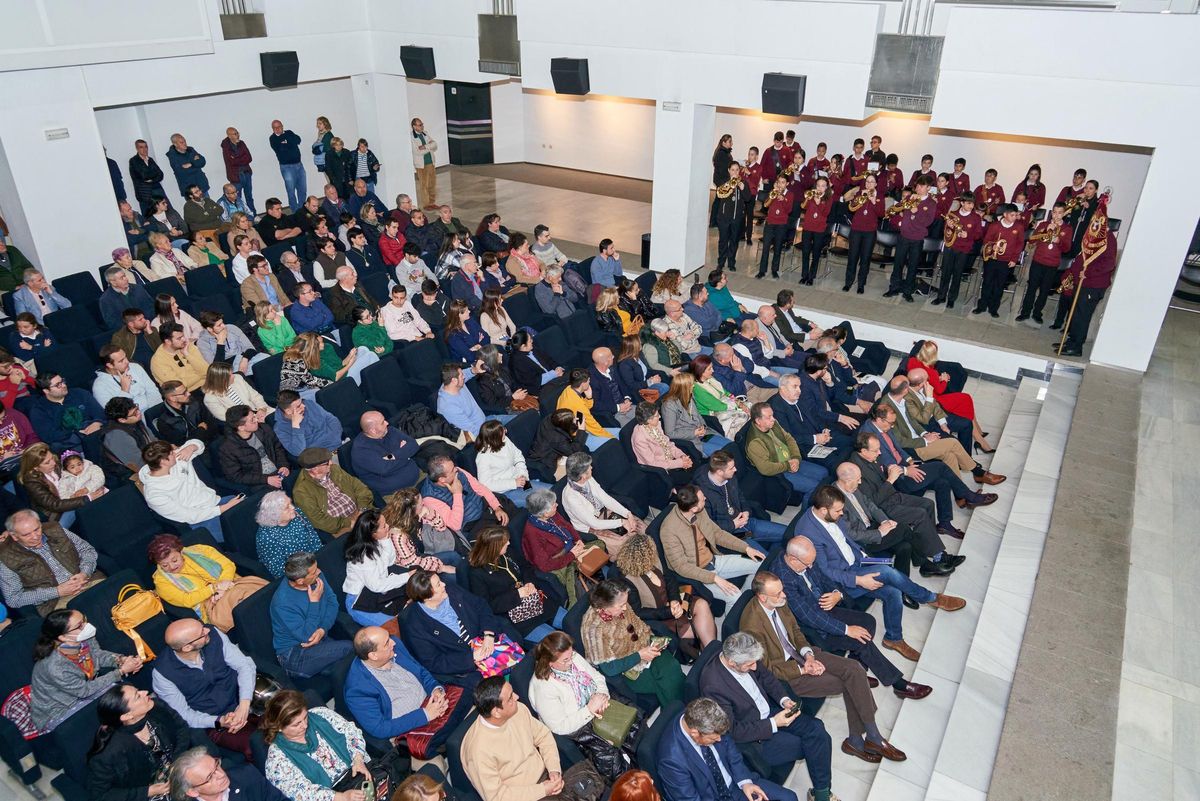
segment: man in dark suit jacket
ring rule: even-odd
[[[484,288],[476,260],[473,254],[463,254],[459,272],[455,273],[451,280],[450,287],[450,295],[452,299],[464,301],[473,314],[477,314],[481,306]]]
[[[841,520],[844,513],[845,499],[840,490],[828,485],[817,489],[811,500],[812,506],[799,520],[795,532],[811,540],[816,551],[816,564],[820,571],[834,581],[840,591],[852,599],[870,595],[882,602],[885,628],[883,646],[913,661],[919,660],[919,653],[904,641],[902,619],[905,597],[947,611],[957,611],[965,606],[964,599],[937,593],[916,584],[888,564],[864,564],[865,553],[849,536]]]
[[[242,404],[228,408],[225,417],[226,431],[218,446],[218,458],[222,474],[229,482],[246,485],[254,489],[269,485],[276,489],[282,488],[284,479],[290,472],[288,453],[270,426],[263,425],[258,414],[252,411],[249,406]],[[264,457],[274,465],[274,471],[265,474],[263,462]],[[259,449],[253,446],[250,438],[257,438]]]
[[[952,518],[946,523],[938,522],[938,512],[933,500],[899,492],[888,480],[889,472],[880,464],[878,452],[868,447],[853,451],[845,463],[858,468],[860,481],[859,491],[868,497],[890,518],[918,529],[925,529],[923,535],[928,536],[928,530],[932,530],[935,535],[948,536],[961,540],[965,534],[953,525],[952,508],[947,510]],[[865,441],[874,435],[864,432],[859,435]]]
[[[828,357],[823,354],[812,354],[805,359],[804,367],[798,374],[801,381],[801,394],[799,402],[803,413],[818,426],[850,436],[857,429],[865,415],[849,409],[842,403],[830,397],[829,388],[825,381],[828,370]]]
[[[709,515],[719,527],[740,537],[753,537],[755,542],[770,546],[782,541],[787,527],[768,519],[753,516],[752,503],[744,497],[735,476],[737,469],[735,459],[726,451],[718,450],[709,459],[708,464],[698,466],[692,481],[704,494]],[[759,548],[765,552],[768,548]]]
[[[837,652],[846,651],[875,675],[879,683],[892,688],[896,695],[903,698],[921,699],[930,694],[933,688],[905,680],[900,672],[873,642],[877,623],[871,614],[842,605],[843,596],[834,583],[815,566],[816,551],[808,537],[796,536],[789,541],[785,550],[768,568],[782,581],[787,597],[787,602],[801,629],[810,642],[824,650]]]
[[[285,801],[285,796],[273,785],[269,783],[260,771],[250,764],[232,764],[226,767],[203,747],[196,747],[177,755],[171,767],[169,778],[170,784],[177,798],[197,799],[204,801],[223,798],[229,801]]]
[[[668,801],[740,801],[743,797],[749,801],[800,801],[794,792],[761,778],[748,769],[735,745],[723,736],[730,729],[730,720],[725,711],[712,699],[700,698],[689,703],[683,712],[666,722],[666,729],[658,746],[658,763],[659,785]]]
[[[279,257],[280,265],[276,275],[280,285],[289,299],[296,299],[296,287],[301,283],[309,283],[320,295],[320,284],[316,279],[311,261],[303,262],[295,252],[287,250]]]
[[[361,306],[376,314],[379,310],[379,304],[358,280],[356,269],[347,265],[337,268],[337,283],[325,290],[324,297],[326,304],[332,312],[338,325],[355,325],[353,314],[355,308]]]
[[[853,441],[850,435],[818,425],[814,419],[807,416],[801,404],[802,386],[800,376],[786,374],[780,381],[779,393],[768,401],[775,413],[775,418],[786,431],[793,436],[804,455],[805,460],[819,463],[832,474],[836,468],[849,454]],[[833,452],[819,459],[806,456],[815,444],[833,448]]]
[[[620,386],[616,372],[613,368],[614,358],[612,351],[606,347],[598,347],[592,351],[592,365],[589,369],[593,400],[592,414],[605,414],[614,417],[622,427],[634,419],[634,408],[636,404],[634,398],[626,396]]]
[[[816,797],[829,798],[831,781],[831,740],[821,720],[811,715],[801,713],[797,703],[789,697],[789,691],[760,661],[764,648],[750,633],[736,632],[724,640],[720,655],[703,668],[699,684],[701,695],[717,702],[733,723],[728,734],[744,753],[755,752],[770,766],[789,766],[804,758]]]

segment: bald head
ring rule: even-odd
[[[926,370],[922,368],[915,368],[908,371],[907,376],[910,385],[915,389],[919,389],[924,385],[928,378],[928,374]]]
[[[764,305],[759,308],[757,315],[759,320],[763,322],[763,324],[769,326],[775,323],[776,315],[776,309],[770,305]]]
[[[787,556],[791,557],[809,565],[815,558],[815,549],[811,540],[804,536],[794,536],[788,543],[785,550]]]
[[[386,431],[387,421],[380,412],[374,411],[370,411],[362,414],[360,418],[360,428],[368,437],[377,439],[382,437]]]
[[[178,652],[187,647],[197,651],[204,643],[194,642],[205,635],[205,627],[200,620],[193,618],[175,620],[165,629],[164,642],[174,651]]]
[[[612,351],[606,347],[597,347],[592,352],[592,361],[595,367],[602,372],[605,371],[612,365],[614,358]]]
[[[672,299],[668,299],[664,305],[664,309],[667,316],[675,318],[682,313],[682,305],[679,301]]]
[[[714,346],[714,357],[717,362],[722,364],[726,364],[730,362],[734,352],[731,346],[727,343],[722,342]]]
[[[892,378],[888,384],[888,395],[895,398],[903,397],[908,392],[909,386],[909,382],[906,376],[899,375]]]
[[[740,329],[742,335],[748,338],[752,338],[757,336],[758,330],[757,322],[754,318],[744,320],[741,324]]]

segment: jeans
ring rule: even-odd
[[[506,424],[516,417],[518,415],[512,414],[494,414],[485,416],[485,420],[493,420],[501,422],[502,424]]]
[[[76,516],[76,510],[70,510],[62,513],[57,523],[64,529],[69,529],[75,520]]]
[[[552,485],[530,479],[526,487],[513,489],[502,493],[507,497],[519,508],[524,509],[528,495],[534,491],[541,489],[550,489]]]
[[[287,204],[292,213],[297,212],[303,205],[307,196],[307,180],[304,166],[301,162],[292,164],[280,164],[280,171],[284,182],[287,199]]]
[[[360,376],[362,371],[367,367],[380,361],[378,355],[366,348],[361,346],[357,348],[357,356],[353,364],[345,375],[350,378],[357,384],[361,385]]]
[[[884,639],[891,641],[903,640],[902,616],[904,609],[902,597],[906,595],[921,603],[930,603],[936,599],[936,594],[929,590],[916,584],[894,568],[886,565],[864,565],[857,568],[858,575],[878,574],[875,578],[884,585],[874,590],[867,590],[857,586],[847,590],[847,595],[856,598],[868,595],[881,601],[883,605],[884,627]]]
[[[731,440],[719,435],[714,434],[709,436],[709,439],[701,441],[701,451],[705,457],[709,457],[714,453],[732,442]]]
[[[790,765],[800,759],[804,759],[814,788],[827,789],[831,784],[831,739],[820,719],[802,712],[788,724],[760,744],[762,758],[770,765]]]
[[[252,191],[252,173],[248,171],[240,173],[238,182],[232,184],[237,190],[239,199],[242,199],[250,210],[252,217],[257,216],[254,203]]]
[[[544,623],[540,624],[522,638],[527,642],[532,643],[538,643],[547,636],[555,631],[560,630],[566,613],[565,608],[559,607],[551,624]]]
[[[778,543],[782,541],[786,532],[786,526],[769,520],[750,517],[744,530],[748,532],[754,539],[767,545]]]
[[[353,647],[351,641],[330,639],[328,633],[317,644],[306,648],[297,645],[286,651],[277,653],[277,661],[292,678],[308,678],[322,673],[353,651]]]
[[[648,388],[653,389],[658,391],[660,395],[660,399],[664,397],[669,391],[669,385],[665,383],[657,383],[655,384],[648,385]]]
[[[828,471],[821,465],[801,460],[798,470],[794,472],[787,472],[780,474],[785,478],[795,491],[802,494],[801,507],[806,507],[812,494],[818,486],[828,478]]]
[[[219,515],[196,524],[202,528],[207,529],[218,543],[225,543],[223,531],[220,519]],[[236,495],[225,495],[220,498],[220,504],[222,505],[233,499]],[[66,526],[60,520],[60,525]]]
[[[586,446],[589,451],[595,451],[608,442],[619,437],[619,429],[613,428],[606,428],[604,430],[611,436],[607,437],[602,437],[591,433],[587,434]]]
[[[759,562],[744,556],[736,555],[721,554],[716,556],[708,568],[714,572],[718,577],[727,579],[742,578],[753,575],[761,567]],[[714,583],[704,585],[712,592],[714,596],[729,603],[736,601],[742,592],[731,595],[727,593]],[[737,586],[740,582],[732,582]]]

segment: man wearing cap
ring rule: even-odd
[[[373,497],[371,489],[333,463],[333,453],[329,449],[310,447],[301,452],[298,459],[301,470],[293,491],[295,505],[305,513],[316,528],[337,537],[349,531],[356,521],[360,512],[373,507]]]

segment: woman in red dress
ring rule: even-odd
[[[910,371],[918,368],[926,370],[929,382],[936,399],[947,413],[968,419],[972,422],[972,438],[977,450],[988,454],[995,449],[988,443],[976,417],[973,399],[967,392],[946,392],[949,375],[938,370],[938,345],[932,340],[926,340],[915,356],[909,358],[905,370]]]

